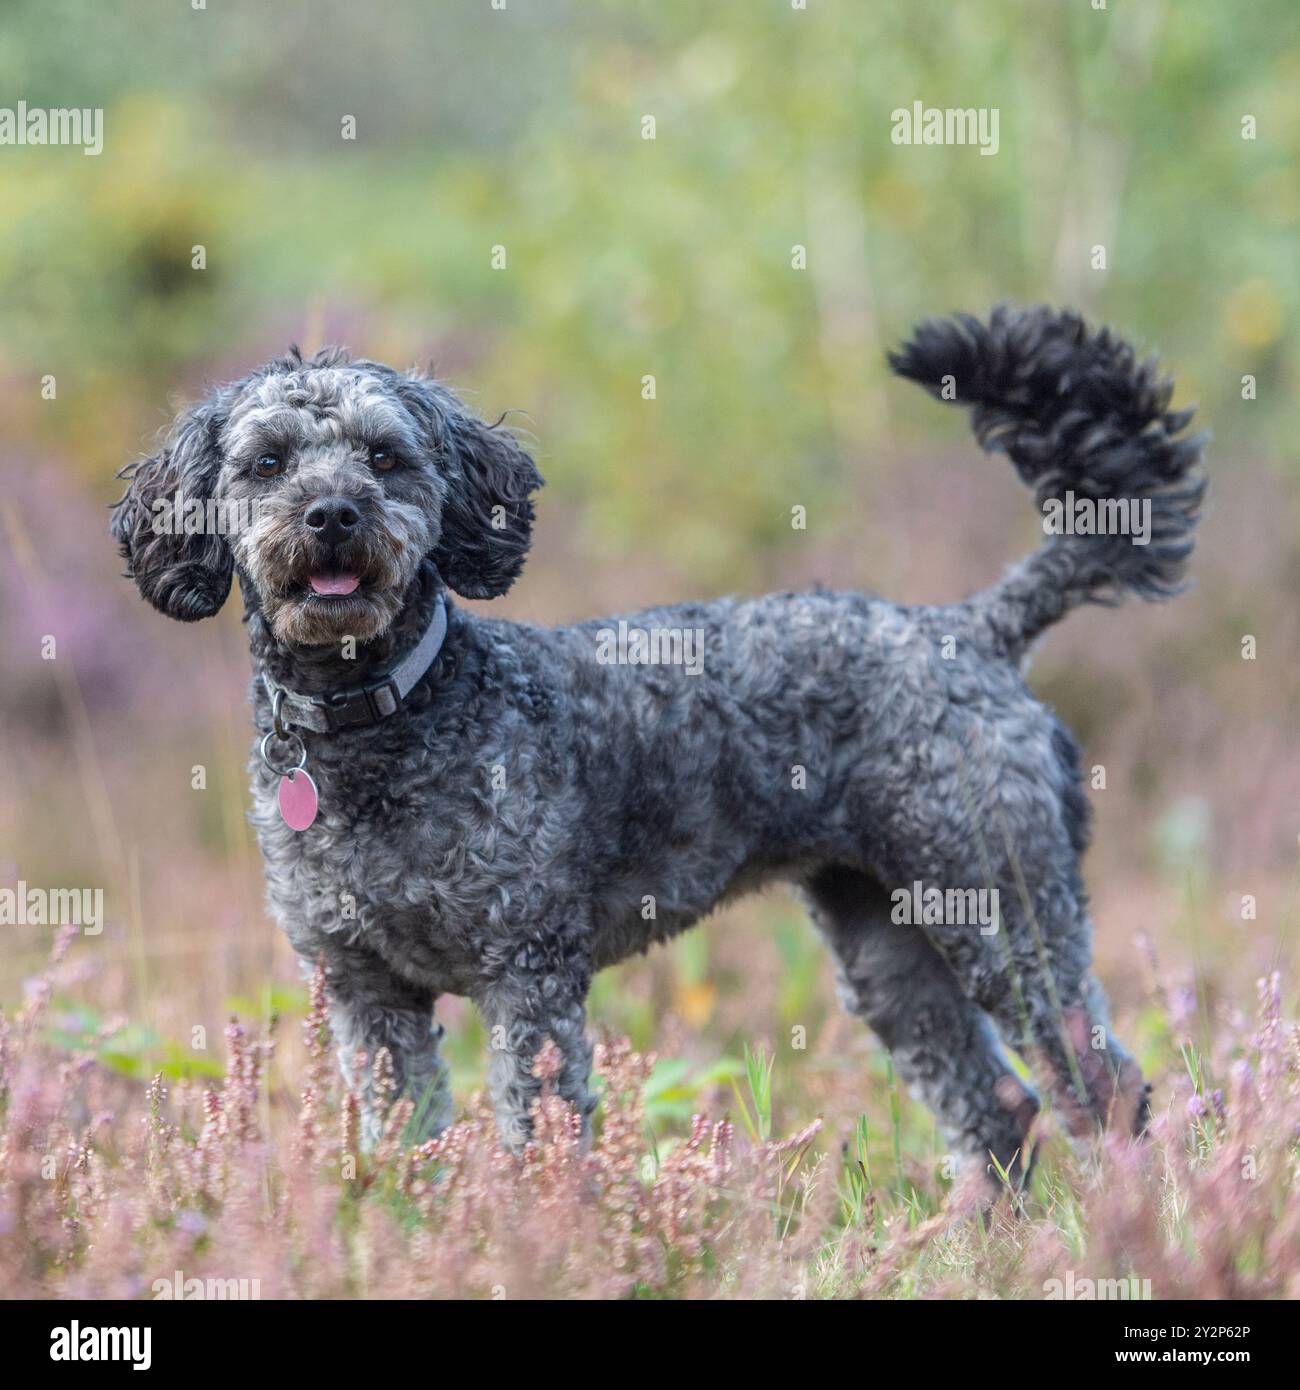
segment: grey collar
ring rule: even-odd
[[[417,644],[387,675],[365,685],[344,690],[310,695],[292,691],[280,686],[264,673],[263,682],[271,699],[277,734],[292,726],[321,733],[376,724],[396,713],[405,697],[425,674],[442,647],[449,626],[444,596],[439,594],[431,621]]]

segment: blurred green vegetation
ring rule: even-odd
[[[487,412],[520,408],[550,482],[585,516],[589,544],[612,555],[652,528],[656,553],[701,584],[745,583],[757,554],[790,541],[790,507],[799,502],[852,533],[842,488],[890,443],[964,427],[885,382],[882,351],[920,315],[1012,298],[1070,301],[1160,347],[1212,425],[1218,409],[1240,406],[1241,375],[1257,375],[1259,400],[1233,413],[1233,437],[1280,450],[1300,374],[1293,324],[1300,304],[1294,233],[1300,216],[1300,41],[1291,0],[1114,4],[922,0],[887,7],[830,0],[721,0],[715,4],[464,0],[442,5],[211,1],[200,11],[179,0],[10,0],[0,20],[0,90],[33,106],[103,106],[105,149],[0,148],[0,365],[9,431],[58,447],[97,487],[166,420],[172,399],[283,347],[343,338],[361,353],[405,362],[429,358]],[[894,146],[889,113],[913,103],[999,108],[1000,148]],[[56,374],[59,407],[39,399],[42,374]],[[1107,271],[1089,265],[1093,244],[1107,246]],[[1257,119],[1258,139],[1241,138],[1244,115]]]

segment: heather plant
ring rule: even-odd
[[[189,1295],[290,1298],[773,1297],[1065,1297],[1084,1280],[1135,1280],[1154,1297],[1294,1297],[1300,1294],[1300,1207],[1295,1194],[1300,1135],[1300,1029],[1286,1020],[1280,976],[1261,978],[1253,1011],[1222,1007],[1212,1051],[1171,1048],[1149,1141],[1073,1141],[1048,1122],[1032,1189],[989,1208],[913,1168],[904,1184],[900,1140],[887,1138],[895,1163],[874,1164],[865,1118],[839,1144],[818,1120],[783,1138],[771,1138],[773,1061],[754,1048],[734,1099],[743,1123],[697,1113],[687,1126],[652,1133],[645,1112],[655,1060],[614,1036],[596,1050],[603,1097],[591,1143],[551,1086],[558,1057],[543,1053],[534,1140],[519,1158],[502,1150],[485,1097],[471,1095],[450,1128],[429,1143],[406,1142],[413,1102],[396,1098],[386,1053],[369,1060],[384,1116],[377,1144],[361,1149],[358,1098],[344,1089],[334,1065],[322,973],[311,980],[295,1077],[278,1075],[277,1019],[260,1034],[231,1021],[222,1076],[141,1081],[102,1062],[92,1042],[70,1051],[48,1025],[74,936],[66,930],[13,1018],[0,1018],[0,1292],[5,1296],[132,1298]]]

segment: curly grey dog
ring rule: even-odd
[[[1144,539],[1103,527],[1065,527],[989,589],[954,605],[915,608],[856,593],[811,592],[649,609],[617,628],[601,621],[551,629],[481,618],[452,606],[447,590],[478,600],[505,593],[526,561],[540,474],[509,430],[479,421],[442,385],[331,349],[305,361],[296,350],[213,392],[176,421],[160,453],[133,466],[111,527],[143,596],[173,618],[212,616],[239,576],[254,664],[254,817],[267,868],[270,906],[304,962],[323,959],[345,1074],[373,1112],[373,1077],[356,1059],[386,1048],[426,1135],[445,1125],[451,1105],[432,1011],[444,992],[473,998],[493,1035],[492,1091],[504,1140],[516,1150],[528,1140],[537,1051],[549,1037],[561,1054],[557,1089],[585,1118],[593,1108],[584,1003],[594,971],[677,934],[732,897],[778,879],[801,888],[834,955],[846,1004],[870,1024],[960,1153],[1019,1176],[1038,1099],[1011,1066],[1003,1042],[1037,1061],[1072,1124],[1141,1130],[1148,1103],[1138,1068],[1108,1028],[1104,995],[1090,973],[1090,919],[1079,867],[1090,824],[1075,742],[1021,679],[1032,640],[1079,603],[1165,597],[1179,587],[1201,501],[1200,438],[1179,438],[1192,412],[1170,413],[1171,383],[1107,330],[1092,331],[1073,313],[999,308],[988,320],[926,321],[890,363],[938,396],[970,407],[980,445],[1007,454],[1041,505],[1133,503],[1150,520]],[[933,891],[998,890],[993,926],[938,911],[901,925],[899,906]],[[159,527],[160,504],[174,497],[248,505],[242,529]],[[277,804],[281,776],[302,767],[319,792],[319,813],[306,830],[290,829]],[[697,662],[680,659],[682,634],[701,640]]]

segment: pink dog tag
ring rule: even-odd
[[[318,792],[314,781],[306,771],[300,768],[281,776],[278,789],[278,805],[283,820],[294,831],[304,831],[312,825],[317,815],[318,807]]]

